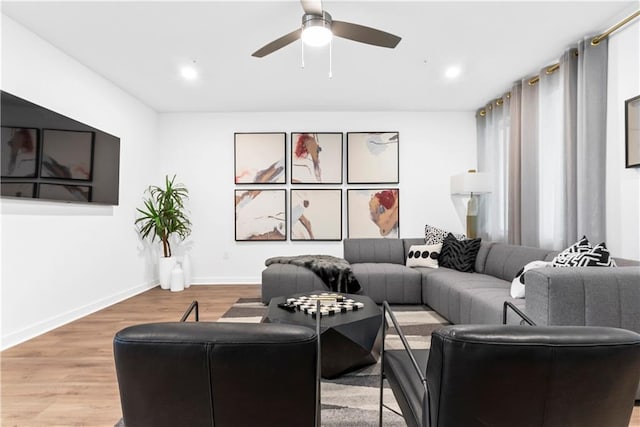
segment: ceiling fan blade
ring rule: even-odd
[[[322,8],[322,4],[321,0],[300,0],[301,2],[302,7],[304,10],[306,14],[312,14],[322,16],[323,9]]]
[[[272,53],[278,50],[299,39],[300,39],[302,30],[301,29],[297,29],[267,44],[253,53],[252,56],[260,58]]]
[[[387,48],[395,48],[402,38],[380,30],[352,23],[334,20],[332,23],[332,31],[334,35],[340,37],[359,42]]]

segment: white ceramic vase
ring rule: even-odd
[[[164,257],[160,256],[158,264],[159,268],[159,279],[160,285],[162,289],[170,289],[171,273],[176,264],[176,257]]]
[[[180,263],[176,263],[174,267],[171,271],[170,280],[170,288],[171,292],[176,292],[183,291],[185,286],[184,275],[183,269],[181,267]]]
[[[184,286],[185,288],[189,288],[191,286],[192,280],[191,265],[190,258],[188,254],[184,254],[182,262],[182,268],[184,275]]]

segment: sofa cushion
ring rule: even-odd
[[[490,250],[494,243],[495,242],[491,242],[482,240],[480,246],[475,262],[474,271],[478,273],[484,273],[485,266],[488,254]]]
[[[350,238],[343,241],[344,257],[350,264],[361,263],[387,263],[400,264],[404,266],[405,260],[404,244],[402,239],[388,238],[390,239],[380,238]]]
[[[524,312],[526,303],[524,299],[514,299],[510,297],[508,284],[507,286],[497,288],[469,288],[465,289],[460,292],[460,323],[473,324],[502,324],[502,317],[504,302],[509,301]],[[508,310],[507,324],[520,324],[521,318],[515,314],[512,310]]]
[[[356,263],[352,265],[352,270],[362,288],[362,293],[368,296],[377,303],[381,303],[385,300],[392,304],[420,304],[422,301],[421,276],[420,272],[402,265],[390,263]]]
[[[511,282],[516,275],[518,271],[531,261],[540,260],[545,260],[550,251],[548,250],[501,243],[495,243],[490,248],[485,265],[484,272],[486,274]]]
[[[459,240],[450,232],[445,239],[443,245],[439,263],[444,267],[451,268],[459,271],[468,272],[473,272],[478,251],[479,251],[481,240],[481,238],[464,240]]]
[[[422,273],[423,291],[423,303],[429,306],[453,323],[462,323],[460,303],[460,296],[462,291],[466,289],[485,288],[494,288],[503,290],[508,297],[509,283],[488,275],[473,273],[466,273],[442,267],[436,270],[423,268],[416,269]]]

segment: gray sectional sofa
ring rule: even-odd
[[[513,299],[510,295],[511,281],[524,265],[535,260],[552,260],[557,251],[482,241],[475,263],[475,273],[461,272],[442,267],[435,269],[404,266],[411,245],[424,244],[424,239],[347,239],[343,240],[344,254],[361,286],[361,293],[368,295],[377,303],[387,301],[392,304],[426,304],[453,324],[501,324],[504,301],[509,301],[524,312],[538,325],[610,326],[631,330],[640,333],[640,262],[616,258],[617,268],[598,267],[544,268],[530,270],[525,273],[526,299]],[[325,287],[319,277],[308,269],[288,264],[272,264],[262,272],[262,301],[267,304],[272,297],[321,289]],[[509,309],[507,323],[518,324],[522,319]],[[640,384],[635,398],[640,401]]]
[[[536,260],[551,260],[558,252],[549,250],[489,242],[482,242],[475,264],[475,273],[465,273],[441,267],[437,269],[405,267],[405,261],[411,245],[425,243],[423,238],[408,239],[344,239],[344,257],[349,263],[362,288],[361,292],[380,304],[385,300],[392,304],[426,304],[452,323],[479,324],[501,324],[504,301],[509,301],[522,310],[539,325],[579,325],[620,327],[640,332],[640,262],[617,259],[617,268],[590,267],[533,269],[526,273],[526,299],[513,299],[510,295],[510,285],[517,272],[528,262]],[[287,264],[272,264],[262,272],[262,301],[267,304],[272,297],[305,292],[324,288],[324,284],[316,274],[305,268]],[[520,323],[520,318],[509,310],[508,323]]]

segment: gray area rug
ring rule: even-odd
[[[330,380],[323,379],[321,387],[321,410],[322,426],[377,426],[378,422],[380,367],[378,363],[347,374],[339,378]],[[431,331],[449,323],[426,306],[412,305],[395,305],[392,309],[413,349],[429,349]],[[217,321],[229,322],[260,323],[266,314],[268,308],[261,303],[259,298],[241,298]],[[384,408],[383,415],[383,426],[406,426],[402,417]],[[389,328],[385,344],[385,348],[403,348],[394,328]],[[385,383],[384,392],[384,403],[400,412],[392,392]],[[121,419],[115,426],[126,427]]]

